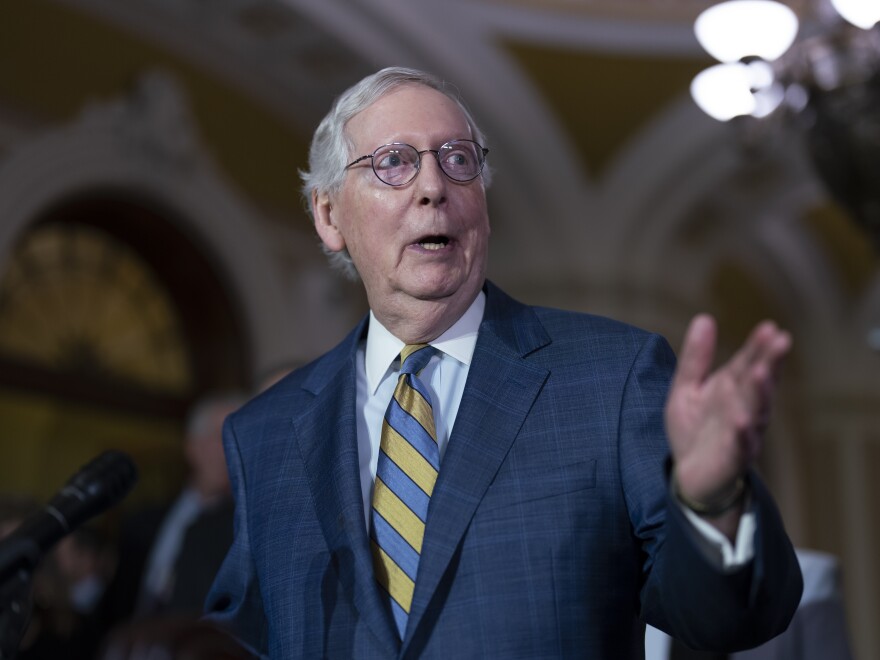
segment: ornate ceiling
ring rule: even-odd
[[[483,0],[168,0],[31,0],[0,5],[0,117],[10,142],[15,133],[69,120],[95,105],[130,92],[138,79],[156,68],[172,75],[185,91],[200,137],[219,166],[253,203],[287,226],[310,233],[299,196],[296,169],[303,166],[311,132],[338,92],[368,72],[393,63],[432,70],[456,84],[489,136],[490,162],[497,173],[489,196],[495,225],[492,269],[512,281],[541,278],[601,281],[623,253],[642,254],[634,268],[657,261],[678,231],[698,232],[700,209],[714,208],[719,215],[741,216],[732,200],[706,202],[720,182],[750,157],[735,131],[704,116],[689,99],[688,86],[693,75],[709,63],[690,29],[705,0],[499,1]],[[794,169],[808,188],[809,174],[795,156]],[[790,239],[774,249],[803,251]],[[788,3],[807,18],[807,2]],[[873,262],[862,258],[862,272],[873,272]],[[803,200],[820,198],[814,186]],[[804,260],[791,253],[779,262]],[[685,276],[676,288],[693,285]],[[749,223],[736,219],[741,231]]]
[[[293,0],[282,2],[239,0],[220,3],[172,0],[139,0],[121,3],[110,0],[37,0],[4,7],[5,23],[16,28],[14,38],[1,44],[7,69],[0,79],[2,97],[50,117],[73,113],[84,103],[116,91],[138,68],[169,67],[186,80],[202,129],[224,164],[270,204],[288,210],[300,207],[290,184],[290,163],[301,165],[308,136],[336,93],[366,73],[392,63],[428,68],[456,83],[496,144],[505,144],[498,163],[522,179],[514,188],[546,191],[554,215],[564,214],[578,202],[571,194],[586,180],[596,180],[621,148],[665,107],[686,98],[689,80],[706,62],[691,33],[690,24],[701,2],[469,2]],[[273,160],[280,179],[249,182],[246,163],[254,158],[254,151]],[[533,156],[534,142],[560,164],[552,170]],[[236,125],[237,119],[245,114],[264,116],[256,125]]]
[[[747,251],[747,234],[766,242],[771,226],[786,236],[776,239],[760,276],[785,305],[794,299],[780,282],[802,283],[808,279],[798,271],[816,255],[810,234],[823,233],[829,275],[809,288],[809,296],[825,295],[833,307],[838,279],[862,272],[857,288],[868,288],[875,264],[869,252],[837,252],[847,242],[845,221],[810,209],[822,203],[822,194],[797,149],[781,143],[784,167],[776,155],[761,152],[732,127],[708,119],[691,101],[687,90],[692,76],[710,62],[694,38],[690,25],[706,0],[620,1],[336,0],[31,0],[0,5],[0,118],[10,144],[16,133],[71,120],[93,107],[130,93],[147,73],[159,69],[174,78],[184,92],[200,138],[219,167],[252,203],[283,225],[312,236],[298,193],[297,169],[303,166],[311,132],[338,92],[367,73],[392,63],[429,69],[456,84],[489,137],[490,163],[497,173],[489,196],[494,226],[491,275],[517,289],[552,290],[563,280],[575,292],[587,282],[596,286],[619,285],[621,255],[631,259],[621,276],[656,283],[661,272],[676,297],[691,299],[701,286],[686,267],[669,270],[669,251],[683,248],[682,238],[700,236],[703,255],[737,245],[720,239],[729,224]],[[811,223],[767,224],[768,213],[825,218]],[[781,279],[768,276],[781,263],[794,270]],[[790,3],[806,17],[805,2]],[[763,166],[771,174],[754,179]],[[777,193],[766,192],[775,180]]]

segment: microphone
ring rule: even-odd
[[[119,451],[106,451],[84,466],[74,474],[42,510],[28,517],[7,537],[0,542],[0,585],[20,569],[34,569],[43,554],[58,541],[86,521],[120,502],[130,491],[137,480],[138,475],[136,466],[128,455]]]

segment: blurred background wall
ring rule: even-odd
[[[781,121],[719,123],[704,115],[689,98],[689,81],[711,62],[693,38],[692,20],[709,2],[632,0],[361,0],[31,0],[0,3],[0,490],[46,498],[80,465],[105,448],[123,448],[135,458],[143,476],[126,506],[170,496],[183,478],[180,446],[185,411],[201,394],[215,389],[256,388],[273,369],[309,360],[336,343],[367,308],[358,287],[329,272],[299,196],[297,170],[305,165],[310,135],[337,93],[376,68],[393,64],[426,68],[455,83],[487,133],[495,179],[488,195],[493,226],[489,276],[523,301],[607,314],[665,334],[676,347],[691,315],[704,309],[720,318],[722,353],[729,353],[760,318],[774,317],[796,337],[761,468],[776,496],[795,544],[836,554],[842,561],[850,626],[857,658],[880,657],[880,569],[880,487],[874,471],[880,469],[880,357],[873,347],[880,323],[880,282],[872,239],[829,195],[797,130]],[[812,8],[791,2],[807,21]]]

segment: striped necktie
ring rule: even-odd
[[[430,395],[417,376],[436,352],[436,348],[423,344],[405,346],[401,352],[401,369],[398,382],[383,422],[371,514],[371,534],[374,571],[377,580],[389,595],[394,618],[401,638],[403,638],[410,609],[421,550],[429,502],[439,469],[439,455]]]

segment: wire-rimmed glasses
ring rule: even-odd
[[[454,181],[463,183],[475,179],[482,171],[489,150],[474,141],[466,139],[455,139],[444,144],[438,149],[428,149],[420,151],[407,143],[393,143],[380,146],[372,154],[361,156],[347,165],[345,170],[367,159],[371,159],[371,164],[373,171],[379,180],[388,185],[395,186],[402,186],[413,180],[419,172],[422,154],[429,153],[434,154],[443,173]]]

